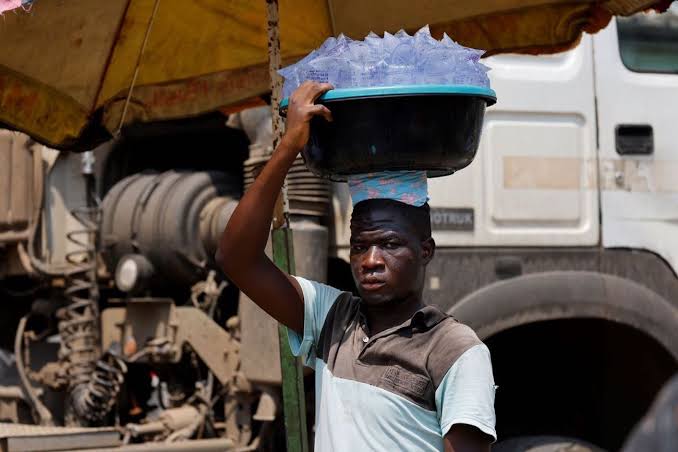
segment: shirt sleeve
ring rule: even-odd
[[[326,317],[331,307],[342,292],[338,289],[313,281],[300,277],[294,276],[302,288],[304,307],[304,322],[303,337],[292,330],[288,329],[288,339],[292,353],[296,356],[302,356],[306,365],[313,368],[315,364],[315,348]]]
[[[496,388],[494,381],[489,350],[483,343],[472,347],[462,354],[447,372],[437,389],[435,395],[437,411],[443,436],[447,434],[453,424],[465,424],[473,426],[490,436],[496,441],[494,401]]]

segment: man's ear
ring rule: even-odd
[[[430,237],[421,242],[422,252],[422,257],[424,265],[426,265],[433,259],[435,252],[436,245],[434,239]]]

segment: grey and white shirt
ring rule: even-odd
[[[425,306],[402,324],[371,336],[360,308],[360,299],[329,286],[297,277],[303,291],[305,308],[303,337],[290,330],[289,340],[293,353],[304,358],[307,365],[315,369],[316,407],[315,451],[443,451],[443,437],[455,423],[473,425],[496,440],[494,404],[495,389],[489,351],[472,330],[433,306]]]

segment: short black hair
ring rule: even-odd
[[[382,207],[398,209],[402,212],[402,217],[406,219],[422,240],[431,239],[431,227],[430,208],[427,202],[421,206],[415,206],[391,199],[380,199],[370,199],[361,201],[354,206],[351,221],[352,222],[362,214],[376,207]]]

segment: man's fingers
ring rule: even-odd
[[[306,101],[309,103],[313,103],[320,96],[324,93],[334,88],[332,84],[326,83],[321,83],[307,80],[302,83],[295,91],[292,95],[292,97],[300,101]]]
[[[303,102],[307,98],[309,94],[312,90],[313,85],[317,83],[312,81],[306,80],[299,85],[290,96],[290,101]]]
[[[311,92],[313,93],[312,102],[316,101],[318,97],[330,90],[334,89],[333,85],[332,85],[328,83],[317,83],[312,86],[312,91]]]
[[[304,81],[290,97],[288,112],[288,121],[295,111],[303,115],[308,114],[311,116],[322,116],[328,121],[333,121],[332,115],[329,109],[321,105],[315,105],[315,101],[324,93],[334,88],[330,83],[320,83],[312,81]]]
[[[313,116],[323,116],[328,122],[332,122],[333,120],[331,112],[326,106],[322,105],[314,105],[310,107],[309,108],[309,113]]]

